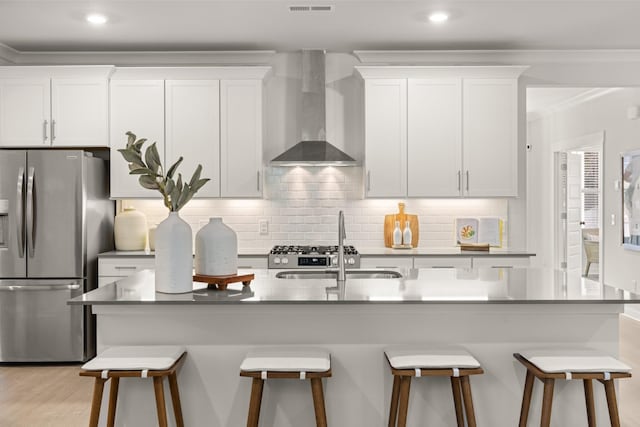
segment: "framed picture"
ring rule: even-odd
[[[622,154],[622,194],[623,212],[622,243],[623,247],[633,250],[640,251],[640,149]]]

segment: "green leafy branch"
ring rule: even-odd
[[[183,160],[182,156],[169,168],[165,175],[161,160],[155,142],[146,148],[143,161],[142,154],[142,147],[148,139],[142,138],[137,140],[136,135],[129,131],[125,133],[128,138],[126,148],[118,150],[129,165],[129,174],[134,175],[140,175],[138,179],[142,187],[152,190],[157,190],[162,194],[165,206],[171,211],[179,211],[210,179],[201,177],[202,165],[198,165],[189,182],[183,182],[181,174],[177,174],[177,180],[173,179],[177,169]]]

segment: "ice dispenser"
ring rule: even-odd
[[[9,233],[9,215],[8,217],[9,209],[9,201],[5,199],[0,199],[0,249],[8,247]]]

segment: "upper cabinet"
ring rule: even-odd
[[[113,71],[113,67],[78,66],[80,67],[0,67],[0,147],[107,147],[109,142],[108,105],[108,78]]]
[[[365,192],[367,197],[498,197],[517,196],[518,116],[517,104],[518,77],[527,67],[506,66],[484,67],[373,67],[356,67],[365,80],[365,153],[366,175]]]
[[[146,138],[151,142],[156,141],[163,164],[168,167],[183,156],[183,161],[178,170],[184,181],[190,179],[198,164],[203,165],[202,177],[212,179],[196,194],[195,198],[238,197],[262,197],[262,100],[263,80],[270,67],[204,67],[200,68],[135,68],[117,71],[111,82],[111,198],[160,198],[159,192],[143,189],[137,182],[137,176],[128,176],[128,166],[117,150],[127,145],[126,131],[132,131],[140,138]]]

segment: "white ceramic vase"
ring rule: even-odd
[[[118,213],[115,218],[114,227],[115,246],[117,250],[127,251],[140,250],[145,250],[147,245],[147,221],[146,217],[143,213],[132,208],[125,208],[123,212]]]
[[[229,227],[222,222],[222,218],[216,217],[210,219],[209,223],[200,229],[196,235],[195,254],[195,268],[196,274],[215,276],[233,275],[237,273],[237,265],[238,261],[237,250],[237,236],[234,230]]]
[[[170,212],[168,217],[158,225],[155,234],[155,286],[156,292],[169,293],[184,293],[193,291],[193,279],[192,230],[188,223],[181,219],[178,212]]]

